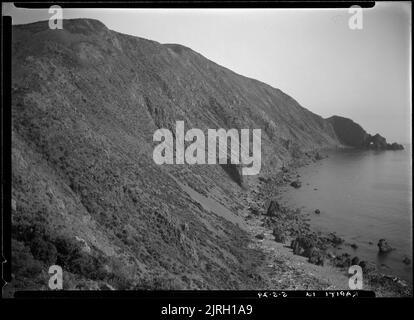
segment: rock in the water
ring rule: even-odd
[[[350,248],[357,249],[358,248],[357,244],[354,243],[350,245],[352,247]]]
[[[316,213],[314,214],[320,214],[320,210],[318,209],[317,208],[314,212]]]
[[[263,234],[259,234],[254,237],[260,240],[263,240],[264,239],[264,235]]]
[[[404,257],[403,262],[407,265],[411,264],[411,259],[407,258],[409,257]]]
[[[393,249],[388,243],[386,239],[380,239],[377,245],[380,253],[386,253],[392,251]]]
[[[291,181],[290,185],[295,188],[300,188],[301,186],[301,182],[298,180],[296,180],[292,182]]]
[[[404,149],[403,145],[399,144],[394,142],[395,143],[390,144],[387,144],[387,149],[390,150],[402,150]]]

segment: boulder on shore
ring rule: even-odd
[[[295,188],[300,188],[302,184],[301,185],[301,181],[297,180],[296,180],[292,182],[291,181],[290,185]]]

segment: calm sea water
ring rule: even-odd
[[[356,250],[344,245],[343,250],[368,261],[375,262],[380,270],[385,273],[396,275],[412,283],[412,265],[406,265],[402,261],[406,255],[412,261],[412,185],[411,146],[407,145],[404,151],[366,151],[344,150],[328,153],[329,158],[300,169],[302,188],[298,189],[287,187],[283,197],[289,204],[311,213],[311,225],[317,230],[324,232],[335,232],[347,241],[359,245]],[[379,255],[377,245],[379,238],[385,238],[396,250],[384,255]],[[314,214],[314,209],[320,209],[321,215]]]

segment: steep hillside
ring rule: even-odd
[[[65,270],[64,288],[92,289],[102,287],[126,288],[226,289],[261,288],[263,284],[260,274],[262,252],[248,248],[248,241],[242,223],[243,208],[238,197],[241,187],[236,178],[222,165],[156,165],[152,159],[154,130],[163,127],[173,129],[177,120],[184,120],[186,128],[262,129],[262,175],[274,173],[287,162],[315,150],[339,144],[330,123],[305,109],[283,92],[258,81],[241,76],[212,62],[188,48],[173,44],[166,45],[108,30],[100,21],[77,19],[63,21],[63,30],[49,30],[47,21],[13,27],[12,78],[12,124],[13,270],[15,278],[12,285],[19,288],[46,288],[48,266],[57,263]]]

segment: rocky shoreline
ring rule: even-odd
[[[273,176],[259,177],[255,189],[245,199],[248,203],[250,213],[246,216],[246,220],[257,220],[261,226],[270,231],[274,241],[290,249],[293,255],[304,257],[308,263],[322,267],[327,266],[333,268],[342,274],[347,274],[349,266],[358,265],[363,269],[364,289],[374,290],[378,296],[412,296],[412,289],[410,285],[397,277],[383,274],[377,270],[376,266],[371,262],[361,260],[358,256],[347,253],[336,254],[336,248],[346,245],[356,249],[358,244],[346,242],[334,233],[325,234],[312,230],[307,217],[298,209],[290,208],[281,204],[275,197],[280,194],[281,187],[288,185],[295,188],[301,188],[300,177],[297,173],[297,168],[325,158],[318,152],[307,152],[303,158],[295,160],[283,167],[281,171]],[[384,239],[380,239],[378,245],[380,251],[388,248]],[[265,234],[258,233],[254,237],[259,241],[265,240]],[[314,214],[318,214],[317,209]]]

